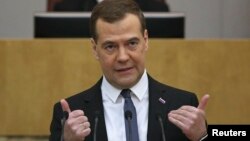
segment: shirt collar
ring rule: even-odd
[[[102,94],[106,96],[105,97],[109,98],[114,103],[116,103],[117,100],[120,94],[120,93],[122,90],[115,87],[109,83],[105,77],[104,75],[103,78],[101,87],[102,93]],[[145,70],[141,78],[137,84],[130,88],[130,89],[140,101],[142,100],[148,89],[148,77],[146,71],[147,70]]]

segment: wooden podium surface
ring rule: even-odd
[[[93,85],[101,76],[101,72],[97,62],[92,54],[90,41],[86,39],[36,39],[34,40],[0,40],[0,104],[1,110],[0,123],[0,135],[48,135],[52,112],[53,104],[63,98],[70,96],[83,90]],[[250,106],[249,102],[250,98],[250,67],[249,63],[250,57],[250,40],[177,40],[151,39],[149,43],[150,47],[147,53],[147,59],[146,63],[148,72],[155,78],[166,84],[194,92],[200,97],[208,92],[211,96],[206,110],[208,124],[250,124]]]

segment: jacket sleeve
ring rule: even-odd
[[[49,141],[60,141],[61,132],[62,128],[61,123],[62,116],[63,114],[62,109],[59,103],[58,103],[54,105],[53,114],[51,123],[50,128],[50,134]]]

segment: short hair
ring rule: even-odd
[[[90,20],[90,33],[92,37],[95,41],[99,38],[98,37],[96,29],[96,24],[98,19],[102,19],[104,21],[109,23],[113,23],[117,21],[122,20],[126,15],[127,14],[132,14],[138,17],[139,20],[141,25],[141,31],[143,35],[146,28],[146,24],[144,16],[142,11],[137,3],[133,0],[103,0],[103,1],[95,6],[92,12]]]

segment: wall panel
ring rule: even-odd
[[[0,40],[0,106],[2,110],[0,118],[1,124],[0,135],[48,135],[52,111],[53,104],[61,99],[81,91],[91,86],[100,78],[101,72],[97,62],[92,54],[90,41],[88,39],[62,40],[58,39],[50,40],[38,40]],[[250,124],[250,111],[249,107],[250,93],[250,67],[249,63],[250,57],[250,40],[177,40],[151,39],[149,43],[150,47],[147,53],[147,65],[149,73],[160,81],[169,85],[195,92],[199,97],[208,92],[211,96],[207,108],[207,116],[209,124]]]

